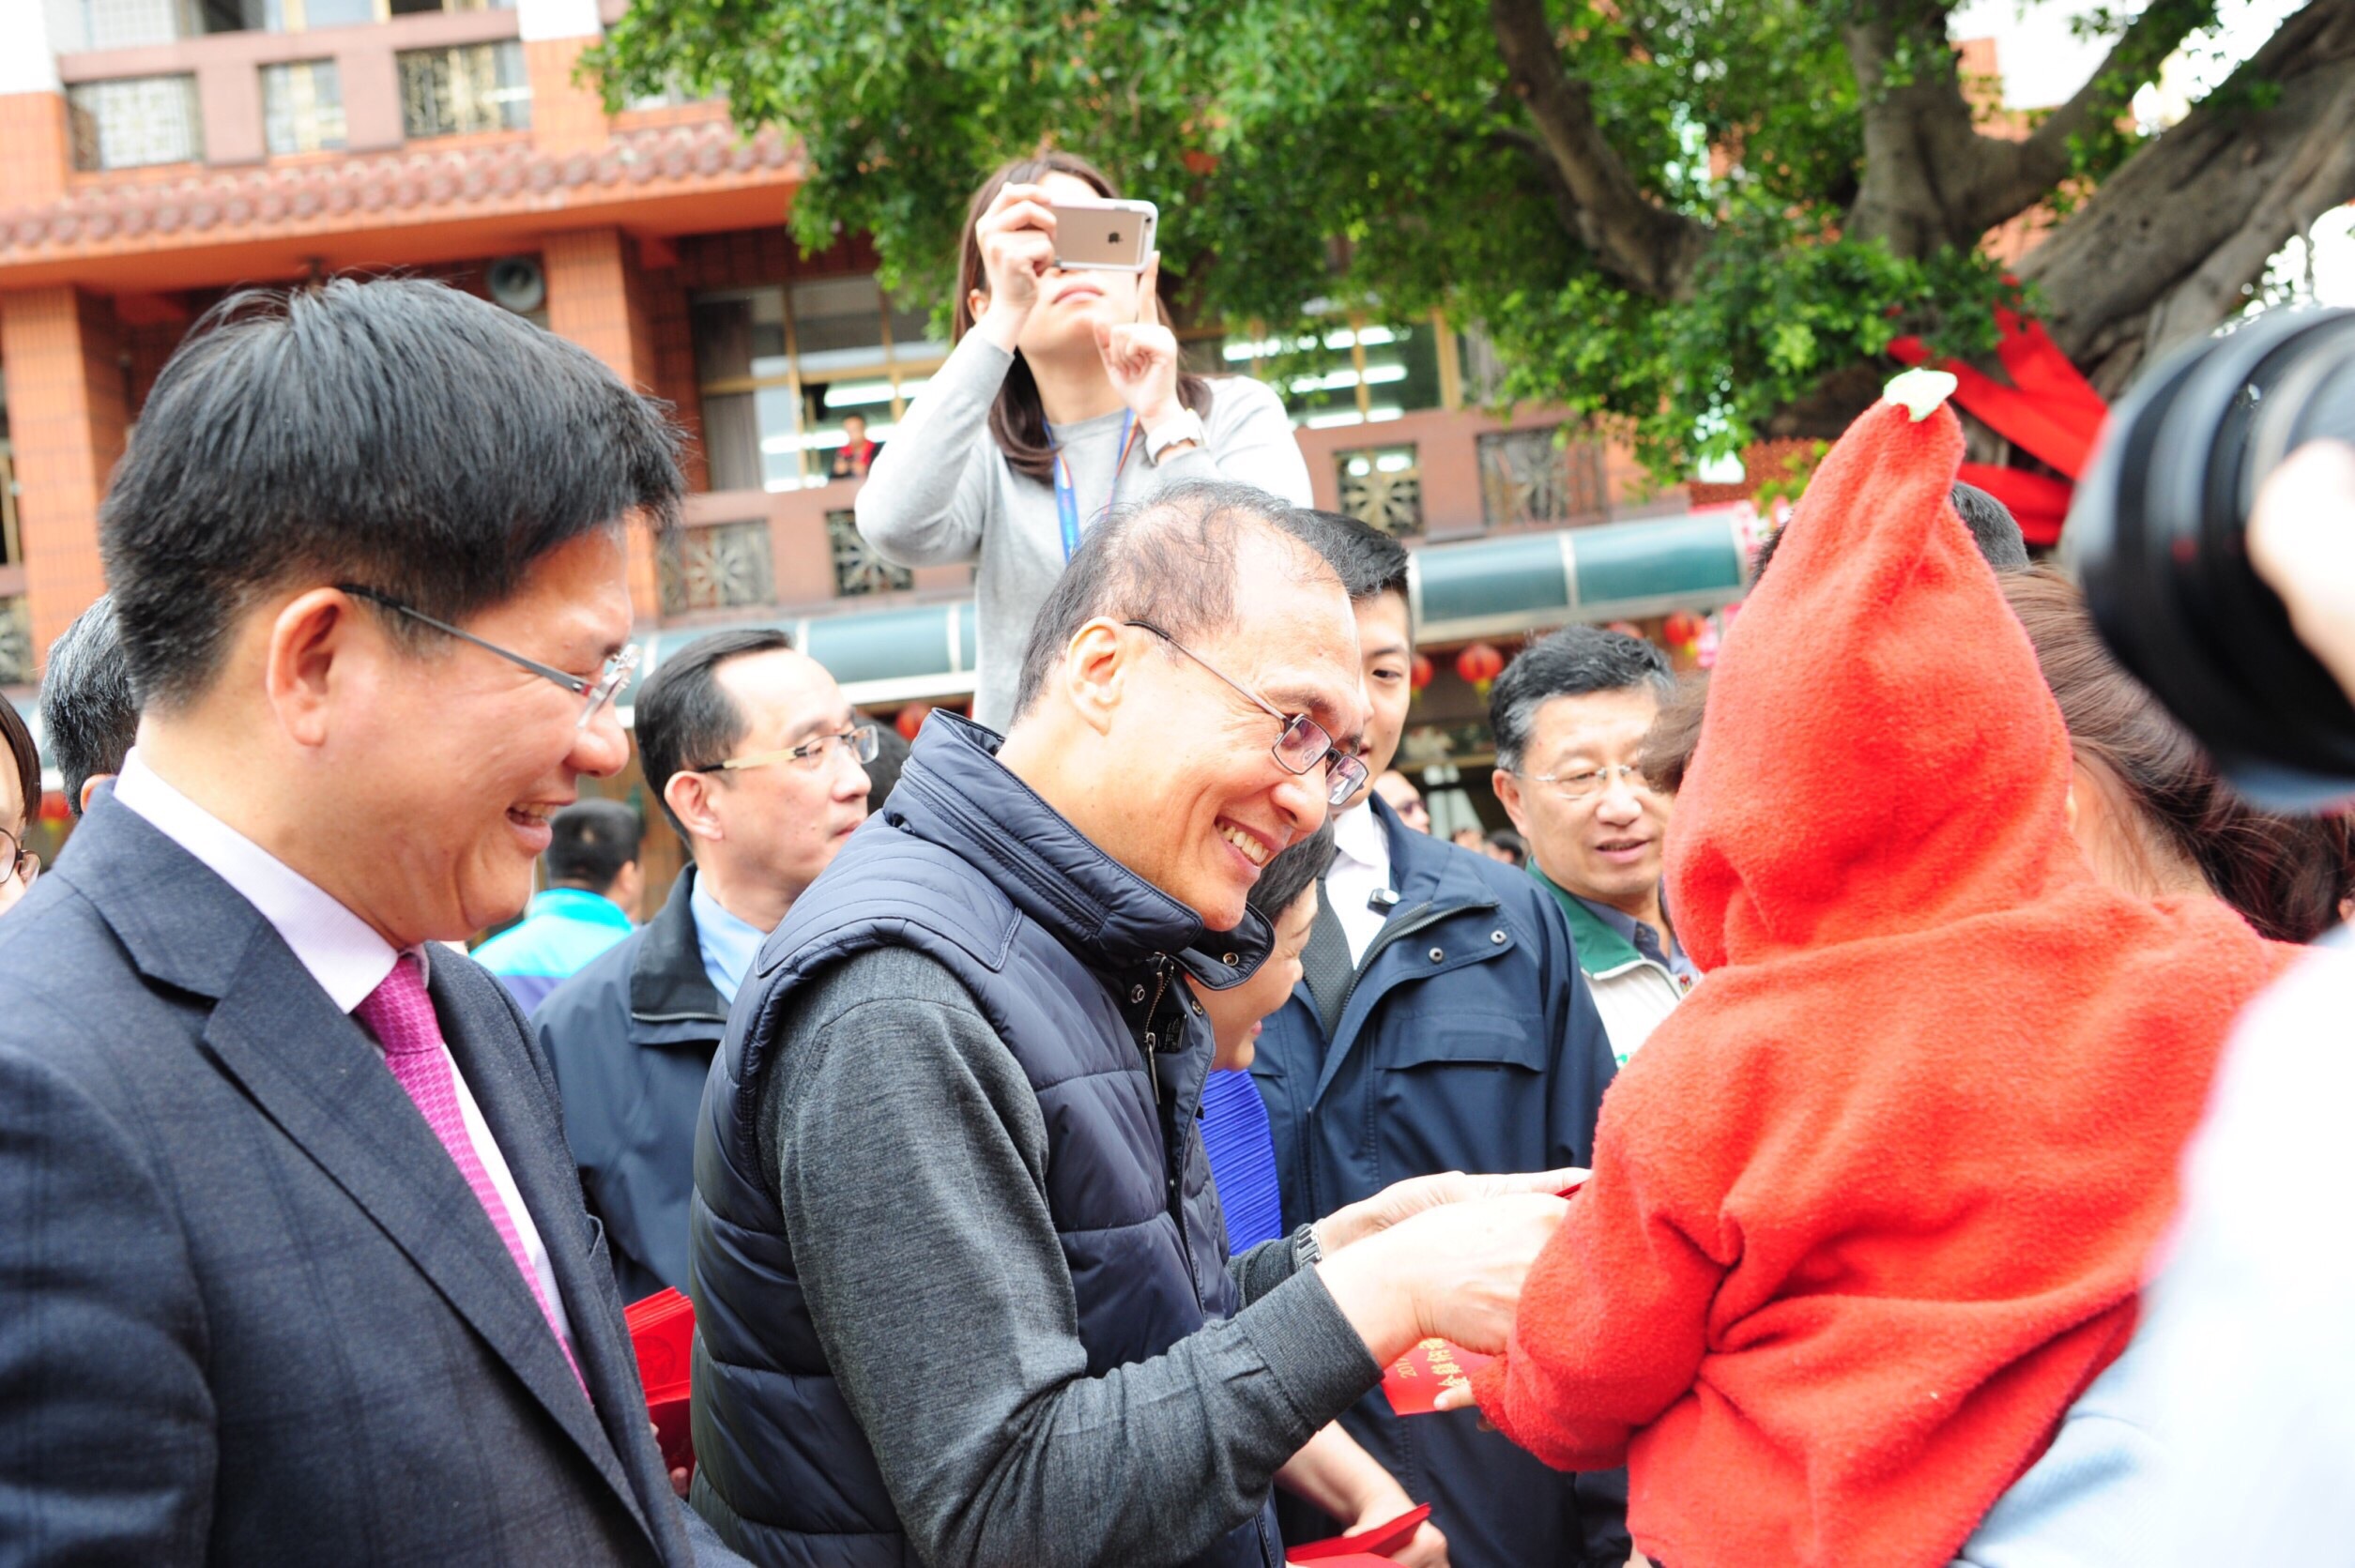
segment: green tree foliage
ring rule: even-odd
[[[1993,346],[1992,305],[2014,294],[1978,243],[1990,225],[2087,190],[2140,149],[2123,116],[2129,96],[2187,33],[2212,19],[2213,0],[2151,0],[2137,18],[2093,18],[2118,43],[2095,83],[2026,135],[1989,125],[1958,69],[1939,0],[638,0],[593,60],[612,99],[669,84],[726,98],[742,125],[779,124],[803,142],[809,170],[792,221],[806,248],[861,229],[874,234],[888,287],[944,300],[968,194],[996,162],[1050,142],[1092,158],[1161,209],[1165,281],[1182,316],[1289,327],[1313,310],[1357,309],[1399,318],[1437,307],[1490,334],[1506,369],[1505,396],[1556,401],[1632,430],[1645,461],[1670,474],[1767,434],[1834,430],[1884,373],[1889,339],[1917,332],[1949,353]]]

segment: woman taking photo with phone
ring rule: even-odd
[[[1311,498],[1307,471],[1277,393],[1248,377],[1208,379],[1186,373],[1155,292],[1158,257],[1146,257],[1141,270],[1057,265],[1057,202],[1101,203],[1117,195],[1108,177],[1074,155],[1050,152],[1002,166],[973,196],[961,241],[952,353],[908,410],[855,501],[858,528],[870,546],[892,562],[915,568],[978,561],[979,637],[975,719],[1001,732],[1010,723],[1018,665],[1033,617],[1085,528],[1112,504],[1140,501],[1178,482],[1216,479],[1249,483],[1304,507]]]

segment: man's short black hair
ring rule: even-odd
[[[1149,621],[1174,640],[1188,647],[1226,632],[1233,623],[1238,549],[1246,531],[1258,528],[1300,541],[1317,575],[1327,573],[1317,541],[1324,530],[1314,516],[1251,486],[1227,481],[1196,481],[1174,486],[1147,502],[1118,509],[1089,528],[1037,615],[1022,662],[1014,707],[1017,718],[1029,710],[1081,627],[1101,617]]]
[[[1385,593],[1408,596],[1410,553],[1390,535],[1353,516],[1306,508],[1302,515],[1314,523],[1309,538],[1339,577],[1353,604],[1361,603]]]
[[[576,887],[602,894],[608,892],[623,869],[638,858],[643,826],[636,813],[622,802],[594,797],[581,799],[555,813],[550,819],[552,841],[546,853],[550,885]]]
[[[1330,814],[1318,832],[1279,851],[1269,862],[1246,895],[1246,906],[1273,923],[1312,885],[1322,877],[1336,857],[1333,823]]]
[[[748,718],[716,678],[718,667],[732,659],[793,647],[789,635],[778,628],[757,628],[711,633],[665,657],[634,697],[634,723],[646,784],[683,841],[687,833],[665,799],[666,784],[679,772],[707,768],[725,759],[748,729]]]
[[[879,811],[895,784],[910,750],[910,743],[893,723],[877,723],[875,726],[877,733],[877,754],[874,760],[864,765],[869,783],[868,808],[870,812]],[[872,723],[862,716],[854,721],[860,723]]]
[[[1998,573],[2026,571],[2031,565],[2023,531],[2010,510],[1997,497],[1980,488],[1958,480],[1950,487],[1950,501],[1967,528],[1981,557]],[[1752,575],[1752,586],[1762,578],[1788,533],[1789,522],[1767,537],[1759,550]]]
[[[61,773],[66,801],[73,815],[81,816],[84,786],[92,776],[118,774],[135,738],[139,710],[109,595],[103,595],[79,616],[51,647],[39,692],[39,707],[52,754]]]
[[[1631,689],[1649,689],[1664,703],[1674,691],[1674,678],[1665,654],[1645,640],[1595,626],[1574,625],[1532,641],[1497,677],[1491,695],[1491,721],[1496,745],[1498,769],[1518,772],[1540,708],[1554,698]]]
[[[663,532],[677,523],[682,491],[676,426],[588,351],[486,302],[432,281],[337,279],[309,289],[237,291],[205,314],[161,371],[100,511],[100,541],[123,645],[143,703],[180,703],[200,693],[215,676],[233,620],[257,597],[286,585],[359,583],[453,623],[516,592],[531,564],[553,548],[643,513]],[[388,614],[384,623],[404,638],[433,635]]]

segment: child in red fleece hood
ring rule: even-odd
[[[1668,856],[1680,936],[1710,975],[1623,1072],[1604,1104],[1593,1175],[1526,1283],[1509,1352],[1478,1378],[1479,1404],[1512,1439],[1559,1468],[1630,1467],[1629,1524],[1639,1548],[1668,1568],[1943,1565],[2132,1332],[2136,1287],[2175,1201],[2175,1173],[2234,1012],[2278,970],[2282,954],[2213,899],[2142,902],[2097,884],[2067,830],[2070,743],[2028,643],[1947,498],[1963,451],[1953,413],[1885,403],[1861,417],[1825,461],[1802,502],[1805,519],[1724,644]]]

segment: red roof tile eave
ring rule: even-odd
[[[772,131],[742,142],[724,121],[619,130],[600,150],[550,155],[524,140],[421,148],[258,169],[204,170],[163,180],[80,186],[45,206],[0,213],[0,287],[28,286],[44,280],[31,275],[134,260],[150,266],[213,251],[303,244],[342,251],[337,241],[365,235],[396,239],[440,227],[550,230],[623,221],[645,232],[664,232],[662,213],[695,229],[694,208],[714,200],[732,212],[774,195],[776,221],[803,172],[796,151]]]

